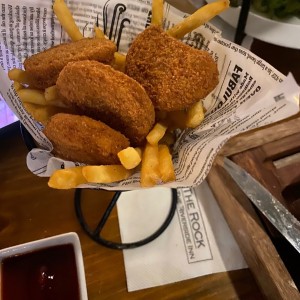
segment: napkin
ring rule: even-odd
[[[196,188],[183,188],[177,190],[178,202],[175,215],[169,226],[157,239],[141,247],[124,251],[124,259],[128,292],[167,284],[214,273],[238,269],[247,267],[246,263],[206,181],[201,184]],[[122,193],[117,205],[120,229],[122,242],[133,242],[145,238],[154,232],[164,221],[169,211],[171,203],[171,190],[167,188],[153,188]]]

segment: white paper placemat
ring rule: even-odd
[[[188,188],[178,189],[178,201],[177,210],[171,223],[164,233],[151,243],[138,248],[124,251],[124,259],[126,272],[128,291],[133,291],[180,281],[208,274],[244,268],[248,267],[225,220],[207,183],[203,182],[197,189]],[[171,200],[171,190],[166,188],[155,188],[151,189],[123,193],[118,202],[118,213],[122,242],[132,242],[145,238],[154,232],[164,221],[169,211]]]

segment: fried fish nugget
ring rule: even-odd
[[[48,139],[52,142],[54,149],[54,154],[59,157],[67,160],[89,164],[103,164],[107,165],[112,164],[119,164],[118,152],[128,147],[129,143],[128,139],[120,133],[101,122],[97,121],[85,116],[81,116],[62,113],[58,113],[52,117],[44,129],[44,133]]]
[[[79,113],[101,121],[124,134],[129,139],[133,146],[137,146],[141,144],[154,124],[155,118],[154,108],[151,101],[142,86],[137,82],[123,73],[115,70],[111,67],[95,61],[82,61],[70,63],[63,69],[58,78],[56,85],[61,95],[71,104],[75,106]]]
[[[105,39],[97,39],[86,38],[73,42],[67,43],[56,46],[44,51],[31,56],[24,61],[24,65],[26,72],[32,80],[35,88],[44,89],[56,84],[55,83],[60,72],[67,63],[72,61],[91,60],[99,61],[104,63],[109,64],[114,60],[114,54],[117,50],[115,44],[109,40]]]
[[[218,82],[218,70],[216,64],[208,52],[195,49],[179,41],[165,33],[159,26],[152,25],[138,35],[132,44],[127,54],[126,61],[126,73],[141,84],[145,89],[157,110],[166,111],[184,110],[201,99],[206,97],[216,86]]]

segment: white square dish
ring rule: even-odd
[[[0,300],[12,299],[11,297],[16,300],[21,299],[45,299],[39,297],[50,297],[52,299],[65,299],[71,295],[76,294],[78,300],[88,300],[83,260],[80,242],[78,235],[74,232],[70,232],[14,246],[0,250]]]

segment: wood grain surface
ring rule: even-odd
[[[267,299],[299,299],[299,293],[291,277],[259,219],[256,212],[246,196],[237,186],[228,174],[222,167],[222,158],[218,157],[216,165],[212,169],[208,177],[208,182],[217,200],[228,223],[241,249],[244,256],[264,294]]]
[[[250,201],[232,180],[222,167],[222,155],[230,155],[230,158],[247,171],[263,185],[288,209],[299,219],[300,205],[299,193],[292,192],[293,199],[288,199],[284,192],[287,188],[291,187],[295,190],[299,190],[300,178],[299,160],[298,156],[300,149],[300,137],[299,133],[300,115],[298,114],[291,118],[253,131],[247,132],[233,138],[225,145],[215,163],[208,177],[208,182],[241,249],[247,262],[264,294],[269,299],[300,299],[299,292],[289,272],[298,278],[300,275],[298,266],[299,254],[293,249],[287,247],[281,258],[273,244],[286,242],[277,231],[259,212],[255,211]],[[294,260],[289,262],[290,272],[281,260],[289,255]]]

